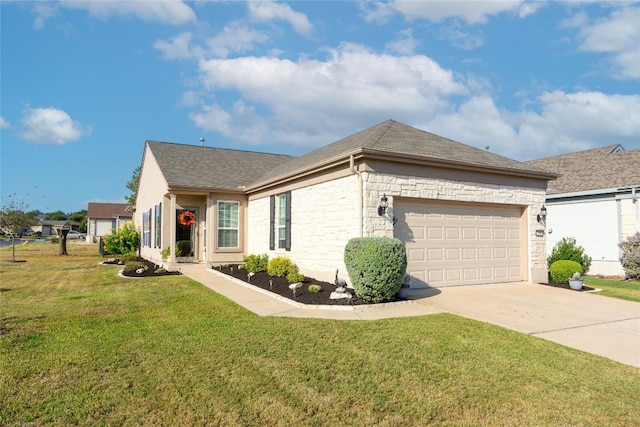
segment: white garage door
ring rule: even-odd
[[[411,277],[411,288],[497,283],[519,281],[525,280],[523,263],[526,259],[524,232],[522,230],[522,208],[502,205],[469,204],[463,203],[446,203],[434,201],[421,201],[417,202],[399,201],[394,204],[393,212],[397,219],[393,234],[406,244],[408,263],[407,272]]]

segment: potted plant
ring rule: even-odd
[[[581,290],[583,286],[583,281],[580,274],[581,273],[575,272],[571,278],[569,280],[569,285],[571,289],[576,290]]]

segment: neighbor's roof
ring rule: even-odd
[[[230,149],[152,141],[146,141],[147,145],[153,154],[170,188],[193,188],[237,190],[256,180],[258,177],[292,159],[290,156]]]
[[[127,208],[129,205],[125,203],[105,203],[89,202],[88,204],[87,217],[95,219],[110,219],[116,217],[130,217],[133,215],[129,212],[127,212]]]
[[[539,159],[526,162],[531,165],[561,174],[557,179],[549,182],[548,194],[561,194],[603,189],[621,188],[640,185],[640,149],[625,151],[621,145],[617,144],[599,148]]]
[[[405,155],[417,159],[430,160],[452,165],[462,165],[487,169],[500,170],[507,173],[515,173],[538,176],[549,179],[556,175],[530,165],[460,143],[392,120],[388,120],[384,122],[294,159],[276,169],[270,170],[251,186],[255,186],[291,176],[319,165],[328,160],[365,152],[391,156]]]

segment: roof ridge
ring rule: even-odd
[[[586,150],[576,151],[540,158],[532,159],[525,162],[525,163],[532,162],[536,162],[545,160],[549,159],[560,158],[567,156],[574,156],[578,155],[587,154],[591,152],[596,151],[611,149],[607,154],[613,154],[613,151],[618,147],[622,147],[624,151],[622,152],[626,152],[623,147],[619,144],[614,144],[605,146],[592,148]]]
[[[165,141],[147,140],[146,139],[146,143],[162,144],[177,145],[187,147],[191,147],[195,149],[202,149],[217,150],[230,151],[244,153],[249,153],[265,155],[271,155],[275,156],[295,158],[297,156],[291,156],[291,155],[251,150],[238,149],[234,148],[219,147],[211,146],[202,146],[190,144]]]

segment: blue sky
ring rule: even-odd
[[[73,212],[86,208],[88,202],[124,202],[127,181],[140,163],[145,139],[195,144],[203,137],[204,145],[300,155],[388,119],[392,119],[521,161],[619,143],[627,149],[640,149],[640,2],[445,1],[379,2],[231,2],[197,1],[1,1],[1,91],[0,95],[1,191],[3,205],[12,194],[28,203],[31,210]]]

